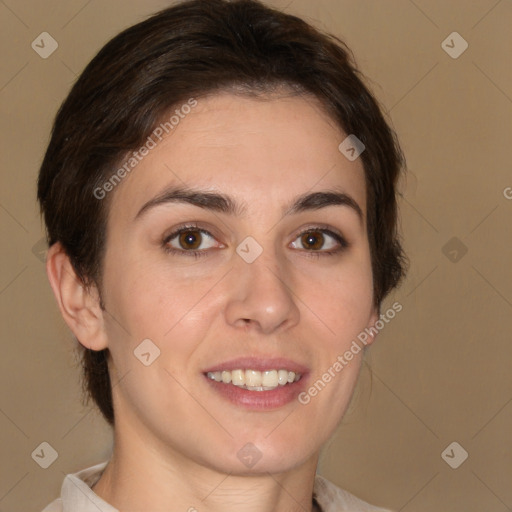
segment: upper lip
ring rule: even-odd
[[[240,369],[249,369],[258,371],[262,371],[274,369],[285,369],[302,375],[308,372],[308,367],[287,358],[259,357],[249,356],[247,357],[240,357],[216,364],[204,370],[204,373],[220,371],[224,370],[229,371]]]

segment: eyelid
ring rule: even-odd
[[[316,231],[325,232],[333,236],[338,237],[343,240],[343,241],[347,246],[349,245],[343,233],[338,229],[329,224],[319,223],[313,223],[313,224],[300,227],[297,231],[295,237],[296,239],[300,235],[305,233],[312,232]]]

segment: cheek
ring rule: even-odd
[[[182,272],[178,273],[171,267],[163,268],[158,265],[133,265],[124,277],[112,272],[108,285],[106,325],[112,353],[119,370],[128,369],[133,363],[133,352],[144,339],[151,339],[161,350],[164,357],[166,347],[172,347],[172,362],[179,366],[180,362],[188,358],[205,334],[211,322],[212,300],[219,301],[218,295],[208,294],[217,281],[211,276],[194,279]],[[119,267],[128,269],[130,265],[126,264]]]
[[[373,289],[371,271],[369,265],[361,264],[334,275],[328,280],[324,280],[325,286],[311,298],[311,312],[306,313],[310,319],[310,326],[313,322],[320,327],[315,330],[317,338],[316,351],[317,358],[316,370],[310,380],[303,396],[304,401],[300,403],[325,419],[324,426],[326,438],[330,436],[346,411],[357,382],[364,353],[364,346],[357,342],[357,337],[367,326],[372,311],[373,299]]]
[[[373,291],[371,277],[353,275],[341,280],[334,285],[336,288],[332,295],[333,299],[330,305],[330,319],[336,336],[343,341],[351,339],[366,327],[372,308],[373,299],[372,295]]]
[[[329,346],[339,349],[352,340],[360,331],[366,327],[373,307],[373,286],[371,266],[366,254],[361,254],[351,259],[345,266],[340,265],[338,269],[328,272],[312,274],[301,280],[297,295],[302,299],[307,307],[304,311],[312,321],[317,322],[321,330],[317,333],[325,333],[324,339],[330,341]]]

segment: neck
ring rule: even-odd
[[[238,475],[200,464],[166,447],[151,446],[145,439],[143,443],[125,443],[123,437],[116,432],[113,455],[99,480],[93,488],[94,492],[112,506],[124,512],[147,510],[154,512],[285,512],[314,512],[319,509],[313,507],[312,495],[318,455],[287,471],[276,473],[267,472],[249,475]]]

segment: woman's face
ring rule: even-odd
[[[126,445],[172,460],[177,457],[231,474],[286,471],[313,459],[342,418],[354,389],[362,358],[362,350],[306,403],[298,398],[329,370],[362,330],[378,318],[372,306],[372,272],[366,228],[366,199],[362,160],[349,161],[337,148],[345,136],[311,98],[250,99],[224,93],[201,100],[140,162],[115,189],[110,208],[104,270],[105,327],[109,343],[117,435]]]

